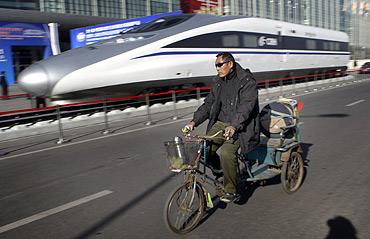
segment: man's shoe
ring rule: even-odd
[[[233,202],[236,199],[237,195],[232,193],[225,193],[224,195],[220,197],[220,201],[227,203]]]

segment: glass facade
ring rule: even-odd
[[[38,0],[0,0],[0,7],[3,8],[21,9],[24,10],[40,10],[39,2],[41,2]]]
[[[169,7],[168,5],[168,1],[164,0],[157,0],[155,1],[150,1],[151,4],[150,9],[151,7],[151,11],[158,13],[164,13],[168,12]]]
[[[75,1],[67,0],[64,3],[64,5],[65,9],[60,10],[63,12],[65,12],[70,14],[81,15],[97,15],[96,10],[97,6],[96,3],[90,4],[90,1],[86,0]],[[58,5],[60,6],[55,9],[59,12],[60,12],[59,8],[64,6],[62,5]]]
[[[95,13],[95,15],[102,16],[110,17],[115,18],[121,18],[123,17],[122,10],[123,9],[122,2],[114,0],[107,0],[103,1],[95,1],[97,5]]]
[[[356,58],[370,57],[370,0],[262,0],[220,0],[224,5],[223,15],[236,15],[260,17],[324,28],[341,31],[345,31],[350,37],[350,41],[351,49]],[[46,12],[66,13],[71,14],[95,16],[114,18],[133,18],[180,10],[180,0],[32,0],[0,0],[0,8],[30,9]]]
[[[146,6],[147,0],[126,0],[126,9],[127,13],[126,14],[127,18],[134,18],[148,15],[147,12],[147,4]]]
[[[350,48],[353,54],[353,59],[370,58],[370,0],[281,0],[224,0],[224,15],[242,15],[254,17],[260,17],[285,21],[300,24],[346,32],[350,38]]]
[[[0,7],[3,8],[19,9],[26,10],[40,10],[39,3],[41,1],[37,0],[0,0]]]
[[[105,17],[114,18],[133,18],[180,10],[180,0],[39,0],[40,9],[41,11],[73,14]]]

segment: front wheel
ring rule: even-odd
[[[288,161],[284,162],[282,167],[281,178],[282,186],[285,192],[289,194],[291,194],[298,190],[301,185],[303,180],[304,170],[304,166],[302,157],[300,153],[296,152],[292,152]]]
[[[165,222],[168,228],[172,231],[179,234],[184,234],[189,232],[194,229],[202,218],[204,211],[205,202],[203,190],[201,188],[198,184],[190,183],[190,182],[181,186],[172,193],[166,203],[165,210],[164,209]]]

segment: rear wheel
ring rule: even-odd
[[[179,234],[184,234],[189,232],[194,229],[202,218],[204,211],[205,202],[204,197],[203,191],[200,186],[196,185],[194,189],[194,183],[186,183],[174,191],[170,196],[166,203],[165,210],[164,209],[165,222],[168,228],[172,231]]]
[[[296,152],[292,152],[288,161],[284,162],[282,167],[281,178],[282,186],[285,192],[289,194],[293,193],[298,190],[301,185],[303,180],[304,170],[304,166],[302,157],[300,153]]]

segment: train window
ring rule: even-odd
[[[224,47],[235,48],[253,48],[276,49],[301,50],[324,50],[328,51],[330,50],[334,51],[338,48],[342,51],[347,51],[344,49],[348,49],[348,44],[346,43],[331,41],[296,37],[286,36],[282,36],[279,42],[279,36],[267,34],[263,34],[232,31],[234,32],[223,32],[209,33],[184,39],[166,46],[164,48],[220,48]]]
[[[243,34],[243,47],[250,48],[254,48],[258,47],[258,36],[256,35],[247,34]]]
[[[125,33],[140,33],[145,32],[156,31],[172,27],[181,23],[187,20],[193,16],[192,14],[188,14],[188,15],[183,14],[181,15],[176,15],[164,17],[155,20],[137,27],[130,30]]]
[[[306,39],[306,49],[311,50],[315,50],[317,49],[317,45],[316,40],[312,39]]]
[[[225,47],[240,47],[240,45],[239,36],[235,34],[233,35],[223,35],[222,38],[222,46]]]
[[[221,36],[216,33],[211,33],[209,34],[205,34],[193,37],[188,38],[171,44],[166,46],[165,48],[217,48],[221,47],[222,43],[221,42]]]
[[[335,51],[339,51],[340,49],[340,43],[338,42],[334,42],[334,49]]]
[[[171,44],[164,47],[167,48],[220,48],[224,47],[233,48],[259,48],[261,47],[269,49],[279,49],[279,44],[277,36],[273,35],[241,32],[232,32],[222,32],[210,33],[188,38]]]
[[[240,33],[238,32],[218,32],[214,33],[210,33],[192,37],[176,42],[173,43],[169,45],[165,46],[165,48],[221,48],[225,47],[232,48],[236,48],[241,47],[240,38]]]
[[[334,51],[335,49],[335,42],[329,42],[329,49],[330,51]]]
[[[283,39],[285,48],[291,50],[305,50],[307,46],[307,44],[306,39],[297,37],[284,36]]]
[[[339,42],[335,42],[335,50],[338,51],[340,50],[340,43]]]
[[[329,42],[325,41],[323,41],[323,50],[329,50]]]
[[[349,51],[349,44],[344,42],[341,42],[340,45],[340,50],[343,51]]]

